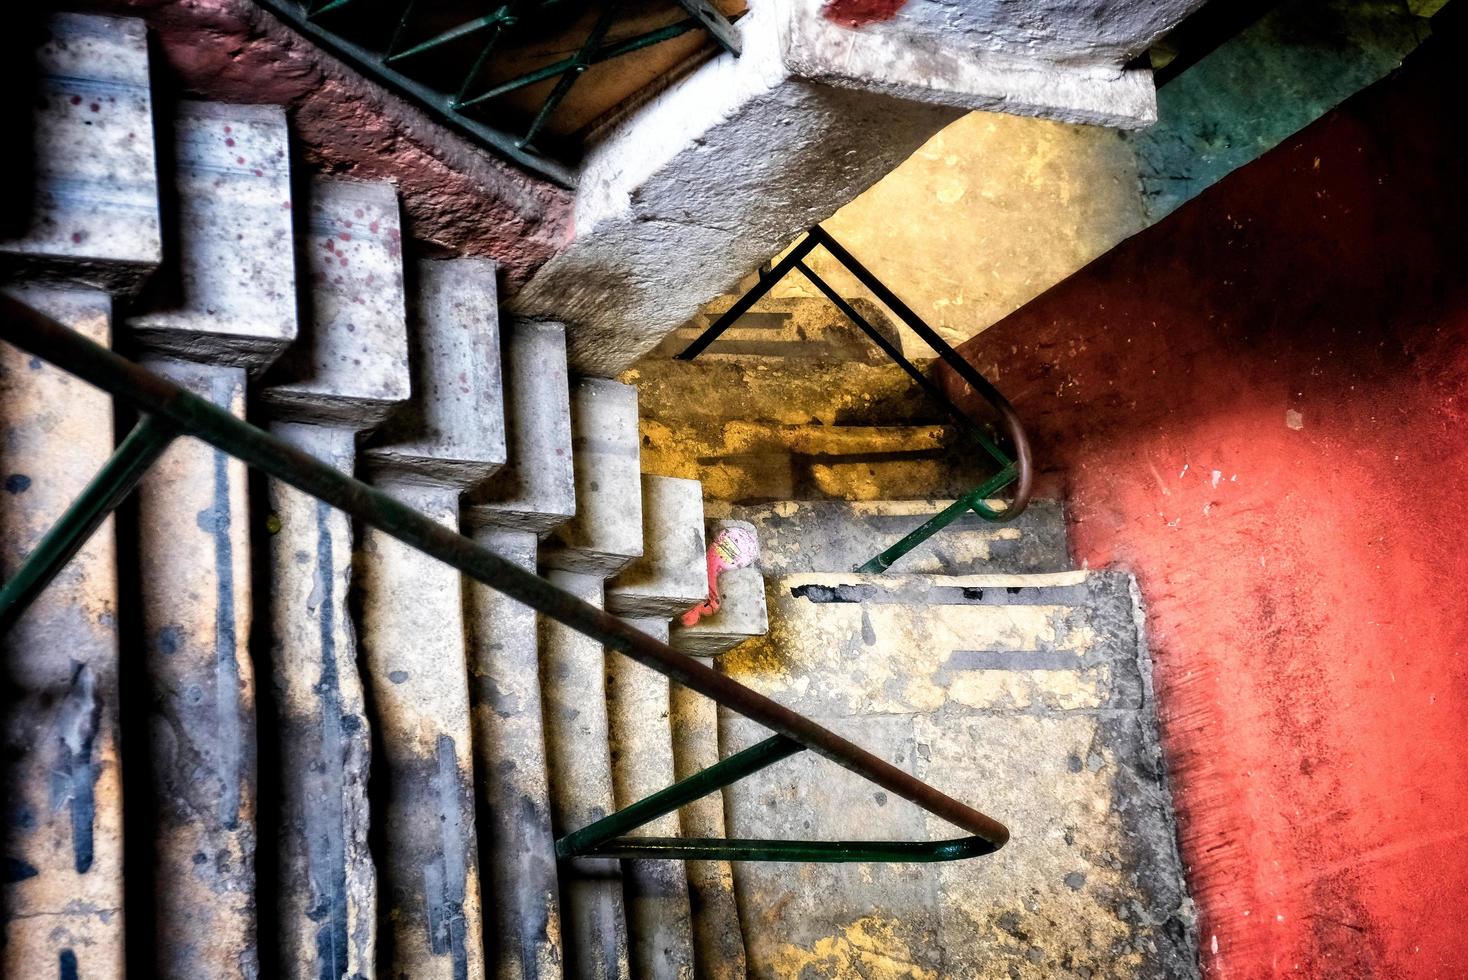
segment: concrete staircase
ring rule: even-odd
[[[1043,502],[1015,527],[957,524],[888,578],[848,572],[942,501],[807,502],[704,509],[705,487],[664,449],[648,463],[635,387],[569,373],[560,325],[500,318],[492,263],[408,257],[390,184],[292,179],[289,125],[271,107],[153,103],[143,28],[135,21],[60,14],[41,53],[34,205],[0,249],[0,265],[14,294],[454,529],[869,746],[941,788],[991,807],[1024,829],[998,857],[946,866],[832,866],[554,859],[554,839],[747,746],[759,733],[705,699],[397,543],[193,440],[172,445],[116,523],[109,521],[4,640],[6,796],[4,976],[547,978],[551,977],[1186,976],[1193,936],[1175,853],[1133,591],[1125,576],[1068,571],[1060,513]],[[54,368],[7,348],[0,352],[0,576],[8,577],[114,446],[108,400]],[[932,838],[948,832],[808,754],[636,831],[648,835]],[[704,543],[730,521],[754,528],[766,543],[761,564],[721,576],[722,610],[690,628],[668,622],[708,592]]]
[[[22,710],[6,713],[8,829],[4,976],[349,977],[719,977],[742,940],[724,865],[722,899],[705,897],[707,873],[672,862],[555,861],[553,839],[669,783],[685,769],[672,730],[717,756],[716,715],[677,716],[667,680],[396,542],[190,439],[169,447],[117,527],[110,520],[5,640],[7,683]],[[478,259],[415,260],[405,254],[396,195],[390,184],[292,179],[289,125],[275,107],[154,102],[140,21],[59,14],[43,47],[34,137],[36,197],[0,250],[7,291],[161,373],[577,594],[666,637],[669,621],[708,593],[701,484],[641,473],[636,389],[613,381],[570,376],[559,324],[500,319],[494,264]],[[0,383],[5,468],[3,574],[7,578],[115,445],[109,400],[51,366],[6,349]],[[640,832],[675,837],[683,831],[677,813]],[[119,747],[124,721],[135,739],[125,758]]]

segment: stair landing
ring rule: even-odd
[[[922,575],[794,574],[767,580],[771,632],[732,651],[718,662],[725,673],[834,729],[940,789],[1008,823],[1014,839],[996,855],[938,865],[839,865],[741,864],[735,872],[752,977],[994,977],[1196,977],[1191,903],[1185,890],[1158,743],[1136,591],[1128,574],[1074,571],[1037,575]],[[725,790],[730,837],[801,837],[915,840],[957,837],[956,829],[817,757],[805,753]],[[759,727],[724,711],[719,746],[725,758],[767,736]]]

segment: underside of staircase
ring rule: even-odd
[[[108,520],[6,635],[4,974],[15,977],[897,977],[1196,976],[1191,913],[1176,852],[1136,593],[1128,576],[1071,569],[1060,508],[1045,500],[1003,527],[967,517],[883,577],[849,571],[947,502],[913,496],[962,492],[912,473],[947,465],[951,436],[936,419],[895,412],[892,425],[839,434],[851,451],[763,494],[747,488],[832,434],[822,418],[766,418],[718,431],[719,449],[680,455],[638,401],[676,378],[591,379],[570,372],[562,326],[501,315],[494,262],[424,257],[404,236],[394,186],[296,173],[288,120],[278,108],[155,99],[141,21],[58,14],[38,55],[30,182],[0,246],[5,293],[571,593],[895,762],[900,769],[1007,818],[1017,838],[997,855],[940,865],[557,858],[556,840],[762,741],[769,732],[576,631],[196,439],[169,444],[115,520]],[[76,377],[7,345],[0,348],[0,578],[8,581],[136,420]],[[917,841],[953,834],[944,824],[809,752],[639,827],[638,836]],[[709,580],[706,545],[729,527],[756,534],[760,560]],[[714,360],[699,397],[717,415],[717,399],[763,370]],[[717,585],[720,609],[691,626],[676,621]],[[862,503],[827,498],[855,474],[867,482]]]

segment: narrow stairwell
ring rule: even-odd
[[[886,577],[852,574],[891,528],[942,505],[901,493],[960,491],[974,462],[945,442],[916,462],[861,448],[802,483],[729,478],[717,456],[651,437],[670,416],[639,420],[639,397],[673,389],[571,375],[560,325],[500,318],[492,262],[414,256],[390,184],[291,179],[289,126],[268,106],[153,105],[141,24],[68,14],[53,21],[34,147],[41,188],[24,238],[0,244],[6,291],[128,355],[515,563],[895,760],[900,768],[1009,817],[1023,831],[998,856],[943,865],[556,859],[555,840],[769,735],[707,699],[281,483],[248,480],[244,464],[200,441],[153,436],[163,458],[144,478],[131,519],[104,525],[3,641],[7,682],[4,976],[208,977],[681,978],[900,976],[1193,976],[1191,919],[1175,851],[1134,591],[1125,575],[1068,570],[1060,511],[1042,502],[1014,526],[954,525]],[[111,405],[91,388],[7,346],[0,364],[5,582],[115,444]],[[809,752],[637,829],[644,836],[931,840],[952,830]],[[670,622],[709,591],[705,545],[730,526],[764,541],[760,563],[720,575],[721,609],[692,627]],[[785,444],[818,458],[832,426],[808,416]],[[121,670],[144,674],[145,705],[119,707]],[[856,483],[865,502],[805,500]],[[715,405],[728,394],[708,384],[685,397]],[[898,443],[921,424],[895,414]],[[861,427],[861,407],[845,405],[839,421]],[[156,110],[163,167],[151,158]],[[120,714],[147,726],[122,733]],[[140,608],[118,615],[130,589]]]

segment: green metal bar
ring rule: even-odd
[[[574,832],[565,835],[556,842],[557,856],[564,857],[583,855],[640,826],[783,759],[803,751],[804,747],[781,735],[776,735]]]
[[[594,26],[574,58],[571,66],[559,79],[546,98],[524,136],[517,143],[523,148],[531,144],[540,131],[583,73],[592,66],[594,53],[601,47],[602,41],[615,18],[619,7],[617,0],[607,0],[606,4]]]
[[[510,135],[460,112],[449,97],[382,62],[378,54],[321,27],[301,14],[300,8],[291,0],[256,0],[263,6],[292,25],[295,29],[329,52],[344,60],[360,71],[383,82],[400,93],[414,99],[444,124],[502,154],[510,160],[567,188],[575,188],[577,178],[571,168],[537,153],[527,151]],[[354,0],[334,0],[334,2],[354,2]]]
[[[892,343],[871,324],[842,296],[802,260],[795,263],[795,268],[821,292],[831,303],[860,329],[930,397],[947,408],[950,414],[959,421],[1000,467],[1011,465],[1012,461],[987,435],[981,425],[960,408]]]
[[[501,25],[509,16],[509,6],[503,6],[493,13],[467,22],[402,51],[387,55],[384,59],[384,63],[392,63],[433,49],[486,28]]]
[[[518,22],[515,3],[511,2],[501,7],[499,13],[503,15],[493,27],[491,32],[454,95],[450,100],[450,105],[457,111],[471,89],[482,75],[496,46],[506,32]]]
[[[103,466],[41,540],[14,575],[0,589],[0,635],[14,623],[133,489],[144,474],[177,435],[174,427],[152,415],[145,415],[133,428]]]
[[[308,12],[307,17],[311,19],[317,18],[323,15],[343,8],[357,1],[355,0],[327,0],[329,1],[316,7]]]
[[[1004,824],[961,802],[811,720],[640,631],[620,619],[560,589],[402,503],[97,344],[13,298],[0,294],[0,339],[51,362],[144,412],[315,498],[567,626],[754,721],[975,836],[975,841],[961,846],[949,841],[914,845],[915,854],[933,846],[949,847],[942,855],[967,856],[974,848],[998,849],[1010,838]],[[831,843],[807,845],[816,855],[832,847]]]
[[[687,19],[651,32],[600,47],[591,57],[591,63],[599,63],[678,36],[700,26],[695,20]],[[453,102],[456,109],[466,109],[494,98],[561,74],[575,63],[576,57],[572,56],[505,82],[467,99],[460,97]]]
[[[769,839],[675,838],[618,837],[580,856],[601,858],[705,860],[820,863],[932,863],[966,859],[993,853],[999,848],[979,836],[929,842],[873,841],[804,841]]]
[[[857,573],[874,574],[884,573],[891,565],[921,544],[934,534],[946,527],[968,510],[975,510],[982,518],[986,512],[993,513],[986,506],[981,512],[977,509],[984,506],[981,502],[1011,483],[1016,477],[1015,465],[1011,464],[979,487],[954,502],[891,546],[856,569]]]
[[[406,35],[418,0],[406,0],[397,25],[383,55],[384,64],[390,63],[395,56],[403,39]]]

